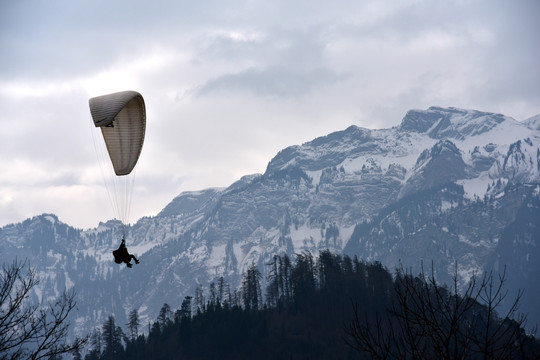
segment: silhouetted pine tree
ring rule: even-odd
[[[302,304],[307,301],[314,291],[315,289],[315,277],[313,256],[308,252],[304,252],[304,253],[296,255],[296,263],[291,273],[292,286],[295,302],[298,304]]]
[[[95,329],[90,336],[90,349],[89,353],[85,356],[85,360],[97,360],[100,358],[101,354],[101,333],[99,329]]]
[[[124,350],[122,342],[123,333],[122,329],[115,324],[115,318],[111,314],[103,326],[102,335],[103,343],[104,347],[102,355],[100,359],[104,360],[108,360],[117,359],[121,357]]]
[[[196,288],[195,295],[194,299],[196,312],[197,314],[202,313],[204,312],[205,308],[205,301],[204,288],[202,284],[198,284],[200,285]]]
[[[242,292],[243,302],[246,309],[254,310],[258,310],[260,305],[262,308],[263,300],[260,282],[261,274],[256,265],[252,264],[248,269],[246,273],[242,282]]]
[[[175,316],[175,322],[186,321],[186,320],[191,319],[192,314],[191,311],[192,306],[191,303],[192,297],[190,296],[186,296],[182,302],[181,307],[181,308],[178,312],[177,310],[178,316]]]
[[[133,309],[129,314],[128,319],[128,325],[127,323],[129,338],[132,342],[133,341],[138,337],[138,331],[140,324],[139,316],[138,313],[137,309]]]
[[[291,262],[289,257],[286,254],[279,258],[279,272],[278,276],[279,296],[285,303],[289,303],[292,299],[292,284],[291,275],[292,267]]]
[[[172,313],[170,305],[166,303],[165,302],[160,310],[157,320],[158,324],[159,324],[161,329],[164,329],[171,321],[172,323]]]
[[[267,277],[266,297],[266,301],[269,307],[273,307],[277,306],[280,297],[279,290],[279,283],[278,256],[274,255],[271,262],[266,265],[270,268]]]

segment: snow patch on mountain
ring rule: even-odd
[[[221,264],[222,261],[226,254],[226,244],[219,244],[221,245],[216,245],[212,247],[212,252],[211,250],[210,256],[206,263],[209,267],[214,267],[220,264]]]
[[[498,126],[499,124],[512,119],[501,114],[497,114],[464,109],[452,108],[431,107],[427,110],[412,110],[408,112],[402,121],[399,129],[403,130],[427,134],[431,138],[438,139],[447,138],[455,140],[462,140],[468,137],[474,137],[490,131]]]
[[[464,179],[456,181],[456,183],[463,186],[464,191],[467,198],[473,200],[477,199],[481,199],[487,192],[489,186],[494,180],[483,174],[483,176],[478,178],[468,179]]]
[[[539,114],[525,120],[523,123],[530,129],[535,130],[540,130],[540,114]]]
[[[57,218],[55,215],[51,215],[47,214],[43,216],[45,217],[44,218],[49,221],[54,225],[58,219]]]
[[[6,259],[26,257],[33,259],[44,280],[35,293],[41,299],[51,298],[65,287],[74,286],[81,294],[80,310],[76,325],[100,326],[109,314],[114,313],[119,323],[127,323],[121,314],[137,308],[144,321],[155,319],[163,301],[178,309],[184,296],[194,294],[195,288],[223,276],[235,287],[240,284],[243,272],[253,264],[263,267],[276,254],[287,254],[293,259],[296,254],[306,251],[316,254],[325,248],[337,252],[351,249],[366,261],[383,261],[384,266],[395,267],[402,261],[417,265],[420,260],[435,260],[438,273],[454,274],[456,261],[459,279],[470,279],[474,271],[483,271],[491,255],[510,253],[508,249],[496,250],[507,243],[530,247],[527,259],[536,260],[528,232],[520,238],[511,238],[513,224],[525,211],[534,211],[540,192],[540,132],[537,126],[538,116],[521,123],[504,115],[465,109],[432,107],[426,110],[410,110],[397,127],[374,130],[354,126],[280,151],[269,163],[265,173],[244,176],[227,188],[217,188],[180,193],[156,216],[143,218],[125,229],[128,250],[142,260],[131,269],[113,264],[111,252],[118,247],[123,231],[119,221],[112,220],[86,231],[74,229],[64,224],[51,214],[36,217],[19,224],[12,224],[0,229],[0,251]],[[534,220],[527,220],[526,225],[534,229]]]

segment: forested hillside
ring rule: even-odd
[[[180,309],[173,310],[168,304],[164,304],[155,322],[141,325],[137,310],[130,311],[128,324],[117,324],[113,313],[98,332],[91,333],[90,350],[85,356],[85,360],[116,359],[351,359],[377,357],[381,350],[389,358],[412,358],[414,354],[430,358],[484,358],[532,358],[540,356],[540,343],[523,331],[524,319],[515,308],[505,314],[497,314],[499,295],[504,295],[504,279],[475,278],[462,297],[452,286],[441,288],[434,278],[423,274],[413,276],[402,269],[397,269],[394,276],[378,262],[369,263],[323,250],[316,259],[309,253],[297,254],[293,262],[287,255],[274,257],[272,262],[266,265],[269,269],[266,290],[261,289],[261,272],[254,264],[245,272],[241,289],[232,289],[222,278],[206,287],[199,286],[195,294],[184,298]]]

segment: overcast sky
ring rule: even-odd
[[[0,0],[0,226],[44,213],[54,213],[66,224],[86,229],[116,216],[109,202],[95,155],[88,98],[121,90],[137,90],[144,96],[147,108],[147,135],[136,173],[131,223],[146,215],[155,215],[180,192],[227,186],[246,174],[263,173],[269,160],[280,150],[353,125],[371,128],[386,128],[398,125],[408,109],[425,109],[432,105],[449,106],[503,113],[520,121],[540,113],[540,1],[407,1],[344,1],[294,0],[248,1],[48,0],[22,1]]]

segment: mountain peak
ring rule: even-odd
[[[209,188],[199,191],[189,191],[183,192],[172,200],[158,215],[159,217],[168,216],[174,216],[183,214],[187,214],[201,208],[203,204],[210,200],[210,199],[223,190],[224,189],[218,188]]]
[[[365,152],[376,151],[377,145],[373,140],[372,134],[372,130],[352,125],[344,130],[331,133],[300,145],[296,145],[288,147],[279,152],[269,163],[265,174],[269,174],[276,171],[280,171],[292,165],[302,167],[306,170],[319,170],[331,166],[335,166],[339,164],[354,153],[361,153]]]
[[[540,114],[539,114],[525,120],[524,123],[529,129],[536,130],[540,130]]]
[[[491,130],[504,121],[512,119],[501,114],[462,109],[451,107],[446,108],[433,106],[425,110],[409,110],[401,122],[399,129],[407,131],[421,133],[425,133],[430,137],[434,139],[450,138],[454,139],[461,140],[468,136],[476,136]]]
[[[44,213],[40,215],[33,218],[37,220],[45,220],[49,221],[53,225],[59,222],[59,221],[58,217],[54,214],[50,213]]]

